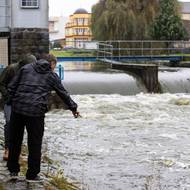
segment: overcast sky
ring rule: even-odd
[[[83,8],[87,10],[89,12],[91,12],[91,8],[93,4],[95,4],[100,0],[49,0],[49,12],[50,16],[65,16],[67,17],[75,12],[75,10],[79,8]],[[181,1],[190,2],[190,0],[178,0]]]
[[[84,8],[85,9],[89,12],[91,12],[91,8],[93,4],[95,4],[100,0],[49,0],[49,12],[50,16],[66,16],[66,17],[74,13],[76,9],[80,8]]]

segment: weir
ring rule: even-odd
[[[130,64],[124,63],[126,64],[120,63],[112,63],[112,68],[115,69],[127,71],[134,73],[136,75],[141,78],[141,79],[148,91],[148,92],[152,93],[156,93],[160,92],[159,86],[158,75],[158,66],[153,64]]]
[[[113,69],[116,69],[126,71],[133,73],[141,79],[147,89],[149,93],[156,93],[160,92],[160,87],[158,79],[158,66],[153,64],[148,64],[152,61],[169,61],[173,64],[183,60],[187,56],[187,52],[190,45],[188,41],[107,41],[98,43],[97,60],[107,63],[111,64]],[[142,65],[142,61],[146,61],[146,63]]]
[[[148,92],[151,93],[159,93],[160,91],[160,87],[158,77],[158,66],[155,64],[149,64],[143,63],[145,64],[139,63],[124,63],[116,61],[105,59],[101,60],[99,60],[103,62],[110,63],[111,64],[111,68],[114,69],[130,72],[134,74],[135,74],[136,77],[139,77],[147,89]]]

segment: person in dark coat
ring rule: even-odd
[[[36,181],[40,180],[38,175],[40,171],[41,157],[41,149],[42,141],[44,130],[44,123],[45,113],[47,112],[48,96],[53,89],[57,93],[69,110],[71,110],[75,118],[79,117],[79,113],[77,110],[77,105],[71,98],[69,94],[65,89],[62,84],[57,74],[53,72],[57,62],[56,58],[52,55],[47,54],[44,59],[40,59],[35,63],[28,64],[21,68],[19,72],[11,83],[8,88],[11,100],[12,110],[10,122],[10,135],[9,152],[9,156],[7,165],[12,179],[16,179],[20,170],[20,166],[18,161],[21,150],[21,146],[23,138],[24,130],[25,125],[28,135],[28,149],[29,153],[28,158],[28,169],[26,175],[26,180],[30,182]]]
[[[0,91],[2,95],[2,97],[4,108],[5,123],[4,128],[4,149],[3,160],[7,161],[8,159],[8,153],[9,133],[9,125],[11,110],[11,105],[9,105],[9,98],[8,89],[8,85],[14,77],[21,67],[29,63],[36,62],[36,58],[34,55],[30,54],[27,54],[23,56],[18,63],[8,65],[3,71],[0,76]]]

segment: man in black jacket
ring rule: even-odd
[[[28,135],[28,149],[29,153],[28,158],[28,169],[26,175],[26,181],[39,181],[38,173],[40,172],[41,154],[41,149],[42,141],[44,130],[44,118],[47,111],[48,97],[49,93],[53,90],[56,92],[71,111],[76,119],[79,115],[79,112],[77,112],[77,104],[73,101],[68,93],[64,88],[57,74],[53,72],[56,65],[56,58],[52,55],[46,55],[44,59],[40,59],[35,63],[29,64],[21,68],[18,74],[11,83],[8,88],[12,103],[12,110],[10,124],[10,143],[9,150],[8,167],[12,179],[16,179],[20,170],[20,166],[18,161],[21,150],[21,146],[23,138],[24,130],[25,125]]]
[[[4,149],[3,160],[7,161],[8,159],[8,153],[9,133],[9,124],[11,112],[11,105],[9,105],[9,98],[8,89],[8,85],[14,77],[21,67],[27,64],[34,62],[36,62],[36,58],[34,55],[30,54],[25,54],[27,55],[23,55],[18,63],[8,65],[3,71],[0,76],[0,91],[2,95],[2,99],[4,104],[4,114],[5,118],[4,133]]]

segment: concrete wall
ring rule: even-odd
[[[51,22],[52,26],[51,24],[51,28],[49,24],[50,42],[51,41],[57,40],[61,39],[64,39],[65,37],[65,27],[66,23],[68,20],[68,18],[64,17],[60,16],[62,17],[50,17],[49,19],[49,23]]]
[[[57,109],[68,109],[67,107],[63,102],[59,96],[54,92],[52,92],[48,98],[48,110]],[[3,108],[4,102],[3,104],[3,100],[0,95],[0,110],[4,109]]]
[[[10,0],[0,0],[0,32],[5,32],[9,31],[10,21]]]
[[[112,68],[115,69],[126,71],[130,72],[136,75],[136,77],[140,78],[142,82],[143,82],[149,93],[157,93],[161,91],[158,79],[158,66],[153,64],[139,64],[141,63],[133,64],[127,64],[121,63],[117,62],[119,63],[112,63]]]
[[[12,9],[11,14],[12,19],[11,22],[11,28],[48,28],[48,0],[39,0],[39,8],[32,8],[30,9],[21,7],[21,0],[12,0],[12,6],[11,4]]]
[[[31,53],[35,54],[42,50],[48,53],[49,51],[49,44],[48,21],[48,14],[49,10],[48,4],[48,0],[38,0],[39,3],[37,7],[22,7],[22,0],[0,0],[0,37],[5,37],[9,38],[9,49],[7,50],[7,46],[3,45],[5,43],[3,39],[1,42],[1,50],[0,59],[3,62],[7,62],[7,51],[10,56],[9,63],[14,63],[18,61],[22,54]]]
[[[35,54],[39,52],[39,50],[42,50],[46,52],[49,52],[49,43],[48,22],[48,0],[38,0],[39,2],[39,7],[30,8],[22,7],[21,0],[11,0],[11,17],[10,42],[10,54],[11,56],[10,63],[14,63],[18,61],[22,55],[27,53],[31,53]]]

